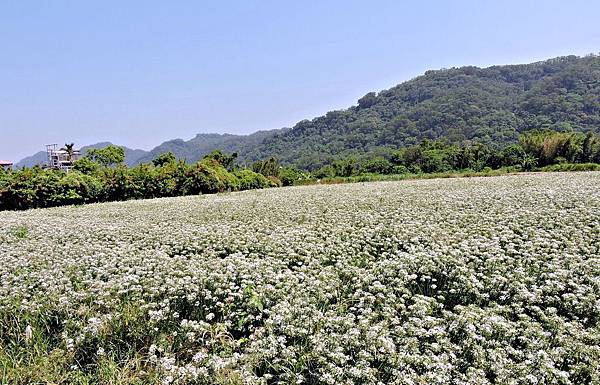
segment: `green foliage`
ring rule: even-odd
[[[309,180],[312,178],[310,173],[303,171],[291,166],[289,166],[280,168],[279,174],[279,178],[283,186],[289,186],[300,183],[303,181]]]
[[[154,159],[152,160],[152,164],[157,167],[161,167],[168,164],[175,163],[177,160],[174,154],[173,153],[169,151],[160,155]]]
[[[448,173],[462,171],[471,171],[478,172],[506,167],[519,167],[524,171],[531,171],[539,167],[562,163],[572,164],[590,162],[598,162],[600,158],[600,138],[594,133],[557,132],[550,130],[533,130],[520,135],[520,144],[511,144],[503,148],[499,148],[479,142],[465,142],[461,144],[453,144],[444,140],[433,141],[425,140],[419,144],[406,147],[394,152],[387,158],[380,156],[365,158],[359,166],[354,155],[344,159],[338,159],[312,173],[314,178],[319,179],[340,177],[345,178],[367,174],[417,174],[422,173],[431,174]]]
[[[521,164],[526,154],[522,146],[517,144],[513,144],[506,147],[502,150],[500,154],[501,158],[501,164],[507,166],[515,166]]]
[[[333,162],[332,166],[336,176],[340,176],[345,177],[351,176],[355,174],[360,170],[360,166],[357,160],[353,155],[349,157],[344,159],[339,159]]]
[[[106,151],[101,150],[91,151],[91,155],[83,158],[75,162],[74,169],[67,173],[57,170],[44,169],[37,167],[0,174],[0,210],[15,210],[94,202],[149,198],[211,193],[280,186],[281,182],[274,176],[265,176],[246,169],[230,171],[219,162],[222,161],[233,170],[235,154],[229,155],[219,152],[215,152],[201,161],[193,165],[188,165],[182,160],[176,161],[171,153],[159,157],[151,164],[142,164],[129,168],[120,162],[119,148],[115,147]]]
[[[123,148],[114,145],[110,145],[100,149],[95,149],[95,148],[88,150],[85,156],[91,160],[105,167],[110,167],[120,165],[124,163],[125,157],[125,152]]]
[[[315,178],[320,179],[330,177],[335,177],[336,173],[336,172],[332,165],[328,164],[323,166],[317,170],[312,172],[312,174]]]
[[[600,171],[600,164],[596,163],[565,163],[561,164],[556,164],[544,167],[539,170],[543,171],[553,172],[566,171]]]
[[[256,173],[251,170],[247,169],[233,171],[235,175],[239,182],[239,189],[242,190],[257,189],[269,187],[269,181],[266,177],[261,174]]]
[[[598,141],[598,136],[591,132],[587,134],[572,132],[556,132],[549,130],[535,130],[526,133],[520,136],[520,143],[525,152],[537,159],[540,166],[544,166],[559,163],[571,163],[591,161],[595,160],[599,153],[599,146],[595,146]]]
[[[529,154],[525,154],[521,161],[521,162],[520,166],[523,171],[532,171],[536,166],[537,168],[538,162],[537,160],[533,155]]]
[[[205,156],[204,155],[204,159],[213,159],[229,171],[233,170],[235,166],[235,162],[238,155],[237,153],[225,154],[218,150],[214,150]]]
[[[376,104],[377,102],[377,94],[374,92],[370,92],[358,100],[358,104],[359,108],[368,108]]]
[[[20,226],[18,227],[13,229],[12,232],[15,237],[19,239],[25,239],[28,237],[29,233],[28,228],[24,226]]]
[[[280,169],[279,161],[275,157],[270,157],[264,160],[255,162],[252,166],[253,171],[261,174],[265,176],[273,176],[278,177]]]
[[[84,174],[91,175],[95,174],[100,170],[101,166],[100,164],[94,161],[89,157],[83,157],[76,161],[75,161],[73,166],[74,170],[78,171]]]
[[[193,166],[188,172],[185,187],[185,191],[192,194],[205,193],[212,193],[236,190],[238,189],[239,183],[236,177],[228,171],[214,159],[207,158]]]
[[[55,170],[46,170],[36,167],[37,168],[19,170],[9,174],[9,177],[3,180],[0,186],[0,209],[22,209],[55,206],[66,204],[77,204],[97,201],[100,195],[101,186],[96,178],[75,171],[67,173]]]
[[[572,161],[576,158],[577,153],[581,151],[576,134],[571,132],[554,132],[547,130],[537,130],[526,133],[519,138],[520,145],[526,153],[536,158],[540,166],[544,166],[555,163],[558,163],[557,158],[564,158]]]
[[[388,160],[383,157],[380,156],[373,158],[364,162],[362,166],[362,170],[368,173],[386,174],[390,174],[393,170],[393,164]]]

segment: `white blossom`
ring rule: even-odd
[[[411,384],[569,384],[600,383],[600,172],[581,173],[525,174],[491,178],[448,179],[297,187],[212,195],[133,201],[0,213],[3,228],[28,227],[29,237],[17,240],[10,231],[0,233],[0,330],[17,330],[1,335],[0,346],[22,345],[26,350],[39,340],[50,341],[44,348],[73,358],[86,354],[111,357],[125,333],[138,342],[145,371],[158,371],[164,384],[210,383]],[[78,371],[80,364],[74,359],[65,366]]]

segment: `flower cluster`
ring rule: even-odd
[[[60,208],[0,213],[4,233],[0,234],[0,355],[16,355],[18,348],[34,356],[42,345],[48,354],[61,353],[69,370],[92,372],[108,360],[122,367],[135,360],[140,371],[164,383],[295,384],[574,384],[600,383],[600,173],[555,173],[497,177],[296,187],[213,195],[121,202]],[[16,236],[12,229],[27,228],[26,236]]]

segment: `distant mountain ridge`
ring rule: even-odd
[[[584,57],[566,56],[529,64],[494,66],[486,68],[466,67],[427,71],[425,74],[378,93],[370,92],[358,100],[358,105],[343,110],[333,111],[311,120],[303,120],[291,128],[261,131],[248,135],[216,134],[199,134],[188,141],[177,139],[164,142],[150,151],[134,150],[126,160],[129,165],[151,160],[162,153],[169,151],[189,162],[195,162],[214,149],[237,153],[243,163],[274,155],[284,163],[314,170],[339,156],[379,154],[385,155],[398,148],[427,140],[443,139],[452,142],[478,141],[499,146],[515,142],[520,132],[538,128],[579,131],[600,130],[600,56],[590,55]]]
[[[154,148],[138,159],[138,162],[148,162],[163,153],[171,151],[180,159],[184,159],[188,162],[195,162],[201,159],[205,155],[216,149],[219,149],[227,153],[237,152],[241,155],[239,159],[244,159],[243,154],[249,153],[252,148],[258,146],[266,139],[278,132],[285,132],[286,128],[267,131],[260,131],[247,135],[221,134],[210,133],[206,134],[198,134],[193,138],[187,141],[180,139],[176,139],[165,142]]]

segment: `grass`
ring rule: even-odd
[[[15,237],[19,239],[25,239],[27,238],[29,234],[28,229],[24,226],[21,226],[14,228],[12,232]]]
[[[575,164],[569,163],[546,166],[529,171],[523,171],[515,167],[505,167],[498,169],[486,169],[482,171],[465,170],[434,173],[417,173],[395,174],[364,174],[347,177],[330,177],[319,179],[311,179],[299,181],[294,185],[332,184],[353,183],[385,181],[396,181],[426,179],[455,178],[478,177],[489,177],[516,174],[526,172],[560,172],[583,171],[600,171],[600,164],[592,163]]]
[[[156,384],[160,382],[154,365],[150,364],[142,353],[148,346],[140,346],[141,337],[147,330],[147,316],[137,307],[124,304],[121,315],[108,325],[111,336],[103,342],[113,353],[93,360],[89,357],[96,357],[97,340],[71,350],[60,349],[60,334],[69,327],[53,321],[62,319],[66,316],[57,314],[45,308],[39,309],[38,316],[21,319],[19,314],[2,314],[5,318],[0,326],[0,341],[14,341],[10,344],[0,345],[0,384],[28,385],[39,384],[74,384],[78,385],[99,384],[121,385]],[[21,327],[25,324],[33,325],[33,333],[31,339],[27,339]]]

